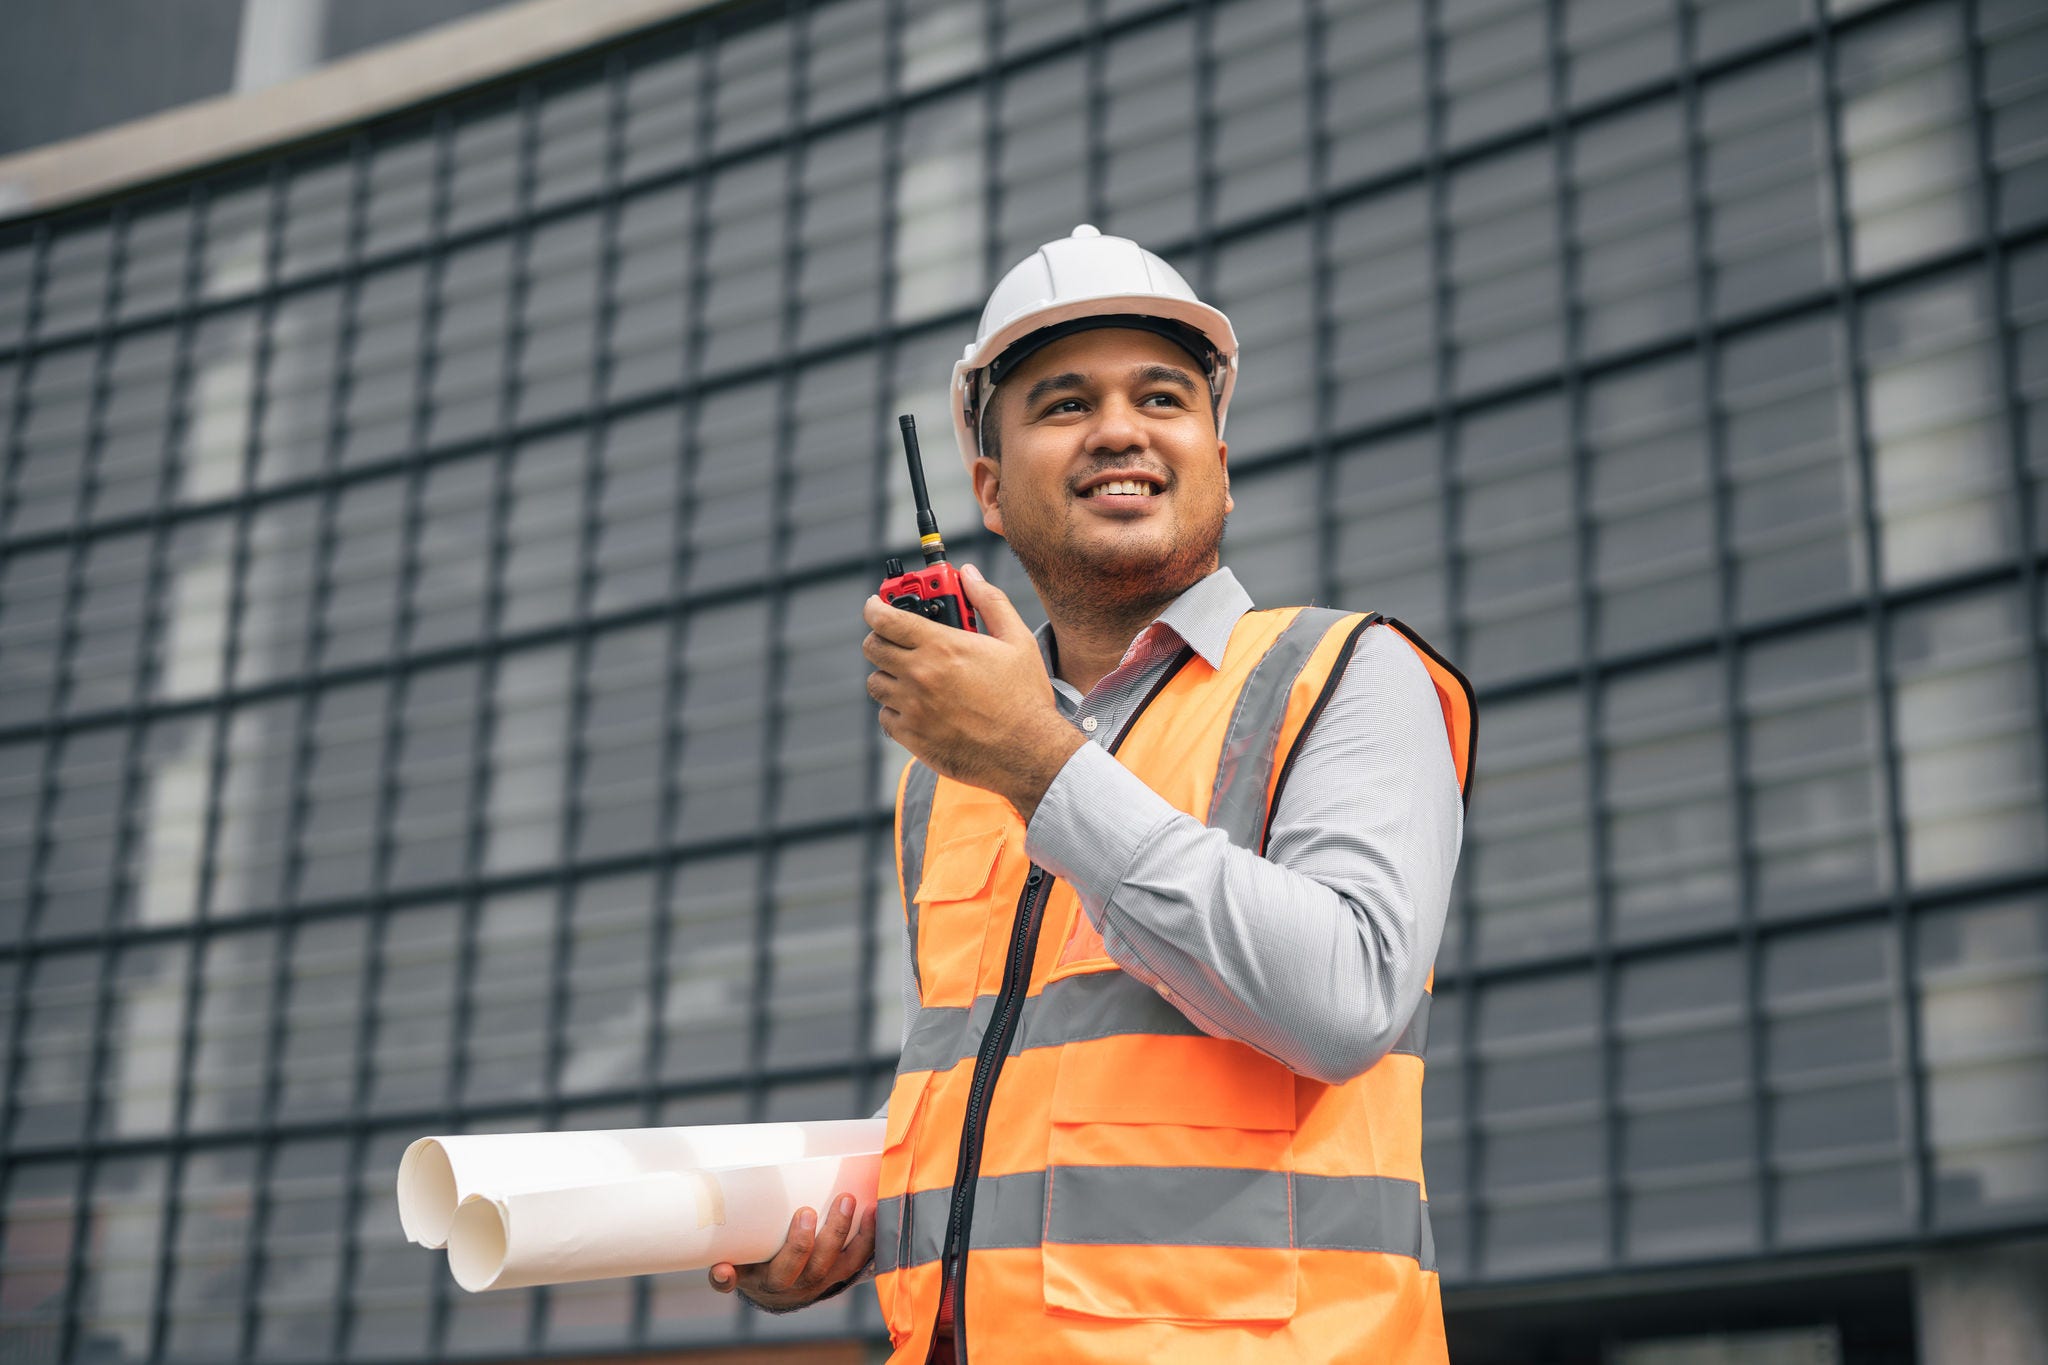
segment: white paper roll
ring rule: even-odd
[[[515,1195],[607,1185],[640,1177],[880,1151],[885,1123],[879,1118],[586,1132],[438,1136],[418,1139],[405,1150],[398,1175],[397,1194],[402,1229],[409,1240],[433,1248],[445,1246],[459,1206],[474,1194],[499,1201]]]
[[[768,1259],[781,1247],[797,1208],[810,1207],[822,1215],[842,1193],[857,1200],[856,1220],[875,1205],[880,1157],[877,1152],[801,1159],[766,1165],[647,1175],[597,1185],[466,1197],[456,1210],[448,1236],[448,1264],[459,1285],[472,1292],[703,1268],[722,1261],[746,1264]]]

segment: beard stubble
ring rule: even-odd
[[[1182,518],[1183,504],[1170,509],[1174,532],[1164,553],[1127,541],[1137,537],[1111,537],[1104,543],[1090,543],[1079,534],[1078,513],[1068,505],[1054,526],[1042,527],[1029,515],[1019,525],[1010,508],[1003,508],[1007,541],[1047,609],[1055,617],[1102,626],[1131,624],[1132,634],[1218,565],[1226,518],[1219,501],[1213,514],[1192,523]]]

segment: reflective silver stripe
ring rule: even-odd
[[[907,1202],[903,1196],[878,1200],[875,1216],[874,1268],[877,1274],[887,1273],[906,1263],[907,1247],[905,1240],[906,1228],[903,1219],[903,1212]]]
[[[960,1007],[920,1006],[898,1062],[896,1074],[901,1075],[930,1070],[944,1070],[975,1055],[993,1012],[994,995],[985,995],[978,998],[972,1010]]]
[[[917,895],[920,888],[927,834],[938,775],[921,762],[913,761],[904,782],[899,815],[903,881],[911,969],[921,987],[917,953],[918,908]]]
[[[1056,1167],[1045,1217],[1045,1241],[1057,1243],[1285,1248],[1290,1245],[1289,1177],[1285,1172],[1243,1168],[1099,1167]]]
[[[1401,1034],[1389,1050],[1389,1054],[1410,1055],[1422,1058],[1426,1053],[1429,1017],[1433,998],[1432,993],[1424,991],[1413,1014]]]
[[[1039,995],[1027,997],[1021,1024],[1012,1042],[1011,1055],[1034,1049],[1133,1034],[1195,1037],[1203,1031],[1148,987],[1118,970],[1072,976],[1049,984]],[[971,1008],[922,1006],[899,1063],[899,1073],[945,1069],[974,1057],[991,1018],[996,997],[983,994]]]
[[[1251,673],[1240,694],[1224,740],[1206,824],[1222,831],[1238,846],[1255,850],[1266,826],[1266,803],[1276,760],[1276,750],[1293,684],[1328,631],[1348,614],[1329,608],[1303,608],[1275,641]]]
[[[1416,1259],[1424,1271],[1436,1270],[1436,1252],[1426,1204],[1416,1183],[1391,1177],[1292,1176],[1279,1172],[1225,1168],[1062,1167],[1054,1169],[1048,1202],[1046,1173],[1035,1171],[981,1179],[977,1187],[970,1245],[975,1249],[1023,1248],[1042,1244],[1199,1246],[1352,1251],[1398,1255]],[[878,1210],[876,1268],[878,1274],[939,1259],[951,1190],[941,1187],[882,1201]]]
[[[972,1249],[1012,1249],[1040,1245],[1044,1220],[1045,1182],[1042,1170],[979,1179],[975,1197],[975,1215],[969,1229]],[[915,1266],[940,1259],[949,1209],[951,1187],[940,1187],[880,1201],[877,1212],[876,1270],[878,1274],[903,1266]],[[884,1236],[884,1228],[903,1230]]]
[[[1044,1171],[1032,1171],[979,1179],[975,1193],[973,1219],[970,1228],[970,1249],[996,1250],[1036,1246],[1041,1243],[1046,1201],[1046,1180]],[[943,1239],[946,1210],[943,1200],[934,1216],[922,1220],[935,1242]],[[950,1190],[937,1192],[949,1196]]]
[[[1416,1183],[1387,1177],[1360,1178],[1296,1175],[1295,1190],[1299,1244],[1304,1249],[1380,1252],[1416,1258],[1425,1270],[1435,1270],[1435,1247],[1429,1229],[1426,1204]]]
[[[1122,1035],[1199,1036],[1203,1031],[1149,988],[1120,971],[1103,971],[1061,979],[1026,1001],[1023,1019],[1012,1043],[1011,1055],[1037,1048],[1087,1042]],[[972,1008],[922,1006],[898,1064],[899,1073],[946,1069],[973,1058],[992,1017],[995,996],[980,996]],[[1424,1056],[1431,996],[1426,992],[1389,1053]]]

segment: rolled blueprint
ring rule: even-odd
[[[431,1248],[445,1247],[458,1207],[473,1194],[501,1200],[513,1195],[605,1185],[641,1177],[729,1167],[767,1165],[816,1157],[878,1153],[883,1144],[883,1120],[863,1119],[580,1132],[421,1137],[406,1148],[397,1179],[400,1221],[407,1239]]]
[[[460,1203],[448,1234],[448,1265],[458,1283],[470,1292],[702,1268],[723,1261],[746,1264],[768,1259],[781,1247],[796,1209],[807,1206],[822,1213],[843,1193],[856,1197],[858,1217],[875,1204],[880,1153],[806,1158],[764,1165],[653,1174],[596,1185],[496,1195],[472,1194]]]

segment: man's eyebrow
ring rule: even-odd
[[[1042,378],[1029,389],[1024,400],[1026,408],[1035,407],[1041,399],[1061,390],[1084,388],[1087,382],[1085,376],[1075,372],[1067,372]]]
[[[1145,366],[1138,374],[1139,383],[1170,383],[1182,389],[1191,395],[1195,393],[1196,386],[1192,378],[1183,370],[1170,366],[1158,364]]]

